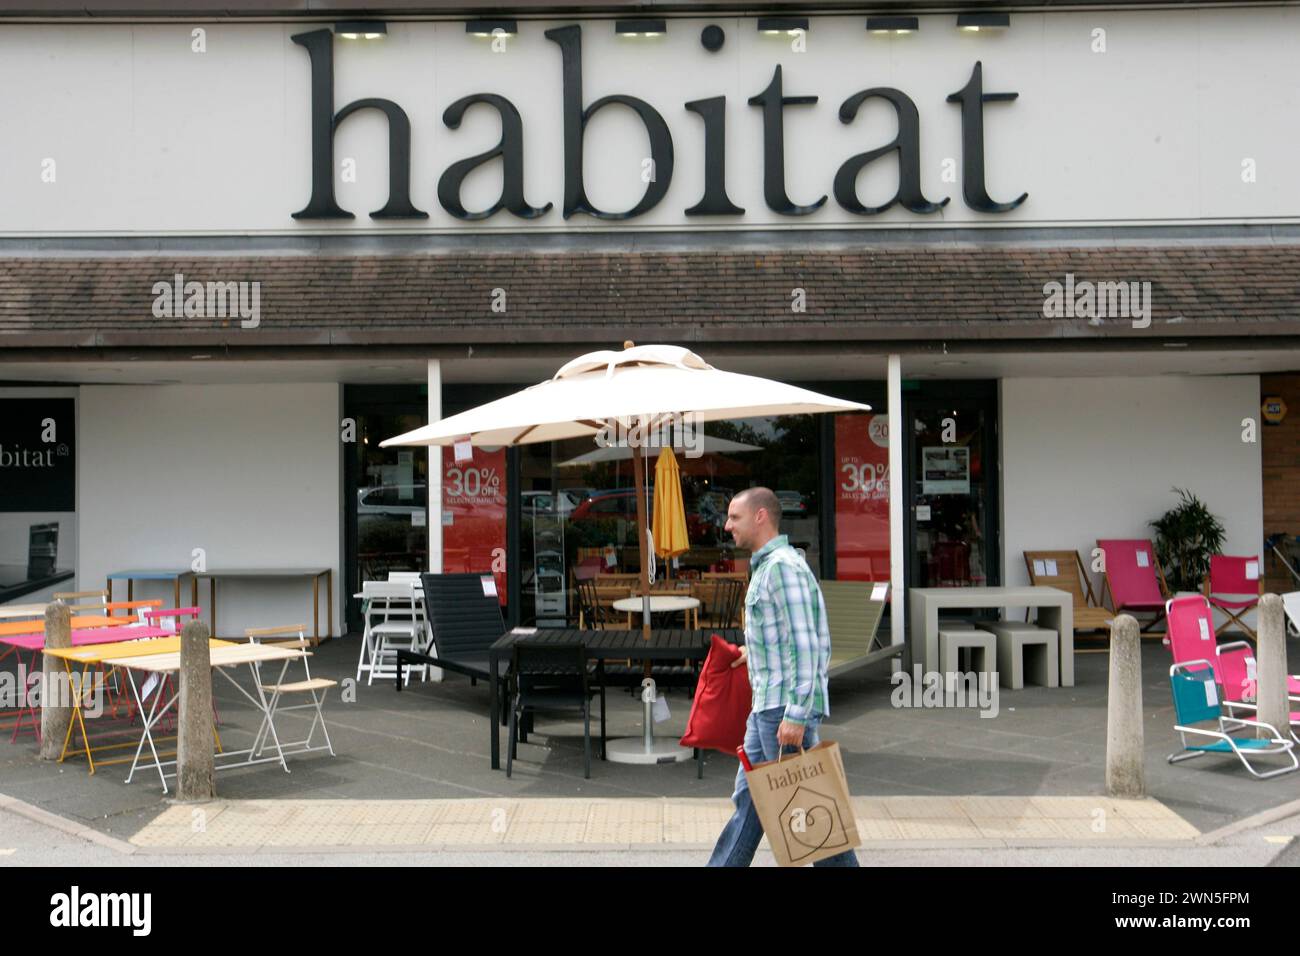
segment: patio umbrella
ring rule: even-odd
[[[688,414],[698,422],[763,416],[872,410],[868,405],[842,400],[773,380],[716,369],[685,348],[668,345],[635,346],[628,341],[622,351],[597,351],[579,357],[562,366],[550,380],[382,442],[381,446],[449,446],[465,440],[475,445],[525,444],[591,436],[617,442],[623,429],[633,450],[640,568],[639,590],[643,597],[642,632],[649,637],[647,510],[641,464],[647,432]]]
[[[655,475],[653,518],[653,539],[655,553],[666,561],[689,550],[689,543],[679,471],[673,449],[666,447],[661,450],[656,464]]]

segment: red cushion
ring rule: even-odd
[[[732,755],[743,744],[747,719],[752,706],[752,693],[746,666],[732,668],[730,664],[740,656],[740,649],[714,633],[711,638],[711,648],[702,668],[686,730],[680,741],[681,746],[719,750]]]

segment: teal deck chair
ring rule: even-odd
[[[1170,676],[1176,720],[1175,730],[1180,734],[1183,750],[1167,757],[1170,764],[1210,753],[1235,754],[1251,774],[1262,779],[1294,771],[1300,763],[1293,751],[1294,742],[1283,738],[1273,726],[1262,722],[1224,715],[1212,668],[1207,660],[1188,660],[1173,665],[1170,669]],[[1251,765],[1251,758],[1284,754],[1290,759],[1290,765],[1262,772]],[[1228,731],[1248,727],[1264,728],[1272,735],[1272,739],[1233,737]],[[1218,729],[1191,726],[1215,720]],[[1188,743],[1189,735],[1210,740],[1203,743]]]

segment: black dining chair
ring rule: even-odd
[[[521,641],[512,647],[511,696],[508,730],[507,777],[511,776],[521,726],[529,726],[535,713],[582,713],[584,728],[584,777],[590,780],[591,762],[591,703],[594,696],[601,698],[600,743],[602,760],[605,754],[605,702],[603,684],[591,682],[586,647],[579,643],[549,644],[542,645]]]

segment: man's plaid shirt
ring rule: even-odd
[[[819,585],[804,559],[789,545],[787,535],[777,535],[750,557],[751,578],[745,601],[745,634],[748,651],[748,669],[753,695],[752,709],[756,712],[784,706],[784,720],[803,725],[813,715],[829,715],[827,677],[831,648],[825,605]]]

